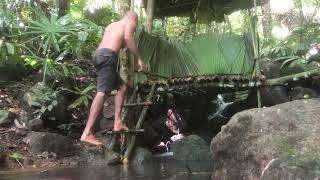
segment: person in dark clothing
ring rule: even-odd
[[[177,112],[176,108],[169,108],[167,112],[166,117],[163,117],[156,121],[151,124],[152,125],[147,127],[146,126],[144,135],[146,143],[156,152],[161,152],[159,153],[168,152],[169,148],[171,143],[180,139],[184,137],[187,132],[188,126],[187,128],[187,123],[180,113]]]

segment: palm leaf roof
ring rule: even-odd
[[[254,0],[155,0],[155,9],[154,13],[156,18],[160,18],[174,16],[179,16],[190,17],[190,19],[194,21],[196,20],[202,22],[220,21],[224,21],[224,15],[229,14],[237,10],[244,9],[248,9],[254,6]],[[257,5],[264,4],[270,0],[257,0]],[[144,7],[147,7],[148,0],[143,0]]]
[[[247,74],[251,72],[252,68],[252,62],[250,52],[250,47],[247,42],[246,36],[242,36],[233,34],[202,34],[189,43],[185,43],[174,40],[167,40],[160,37],[154,36],[143,31],[138,34],[138,45],[146,64],[147,71],[151,74],[156,74],[171,79],[177,77],[195,76],[199,75],[218,74],[230,75],[233,74]],[[137,75],[138,81],[145,80],[147,79],[141,79],[141,75]]]

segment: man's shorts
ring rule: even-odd
[[[101,48],[96,50],[95,55],[93,59],[93,64],[94,66],[97,70],[97,92],[103,92],[109,94],[110,94],[112,90],[119,89],[120,87],[124,82],[121,78],[117,70],[118,60],[118,56],[115,52],[110,49],[106,48]]]

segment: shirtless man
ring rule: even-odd
[[[92,128],[95,122],[97,117],[102,110],[104,103],[106,99],[110,94],[112,90],[116,89],[118,90],[115,99],[114,125],[113,130],[116,131],[125,131],[129,129],[122,123],[120,118],[120,114],[124,97],[128,86],[121,78],[117,71],[118,57],[118,53],[121,47],[125,44],[138,60],[139,67],[138,71],[144,71],[144,63],[142,58],[135,43],[134,38],[134,33],[136,29],[138,16],[135,12],[128,11],[123,17],[120,21],[114,22],[107,26],[105,30],[103,38],[96,52],[93,60],[93,64],[97,70],[98,74],[97,79],[97,92],[95,97],[92,103],[87,123],[83,133],[80,140],[89,144],[98,145],[103,144],[94,137],[92,132]]]

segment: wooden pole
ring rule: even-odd
[[[132,135],[131,139],[125,153],[122,161],[124,164],[128,164],[129,160],[128,161],[131,151],[132,151],[135,144],[136,139],[136,135]],[[142,110],[140,116],[136,125],[135,130],[139,130],[141,127],[145,117],[149,108],[149,106],[144,106]],[[156,89],[156,84],[153,84],[149,93],[146,100],[149,101],[151,101],[152,98]]]
[[[146,32],[151,33],[152,29],[154,14],[155,0],[148,0],[146,12],[145,30]]]

